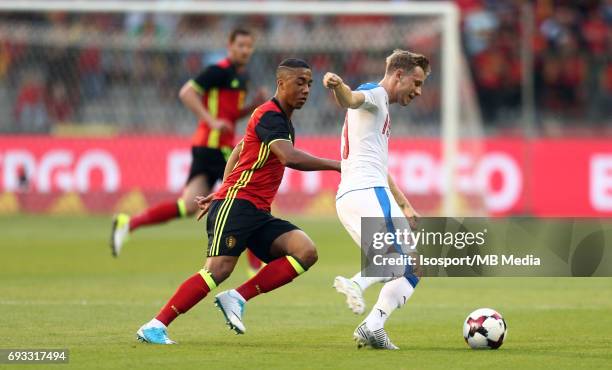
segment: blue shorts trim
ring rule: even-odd
[[[395,233],[395,229],[392,218],[391,213],[391,204],[385,187],[374,187],[375,192],[378,200],[383,212],[387,229],[388,232]],[[419,282],[419,278],[413,273],[412,266],[407,266],[404,276],[414,289]],[[397,242],[394,246],[397,252],[403,255],[404,254]]]

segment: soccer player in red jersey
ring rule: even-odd
[[[204,268],[184,281],[156,317],[137,330],[137,338],[144,342],[159,344],[173,344],[167,334],[167,327],[177,316],[186,312],[205,297],[212,290],[230,276],[241,253],[248,247],[258,258],[267,263],[255,276],[237,288],[220,293],[215,298],[215,303],[224,314],[227,325],[240,335],[246,331],[242,318],[245,303],[259,294],[268,292],[287,284],[314,264],[317,260],[317,253],[313,241],[295,225],[271,215],[270,208],[282,179],[285,167],[303,171],[331,170],[340,171],[340,163],[335,160],[318,158],[294,148],[295,134],[291,118],[293,111],[302,107],[307,100],[312,82],[312,73],[308,64],[301,59],[285,59],[277,68],[277,90],[274,97],[257,108],[251,116],[243,140],[233,151],[226,166],[224,181],[219,191],[206,197],[198,197],[198,203],[203,212],[209,211],[207,222],[208,244],[208,256]]]
[[[162,203],[154,206],[137,215],[131,217],[125,214],[118,214],[113,223],[111,246],[113,255],[117,256],[130,233],[142,226],[159,224],[170,220],[193,215],[198,208],[194,200],[196,195],[209,194],[217,180],[222,179],[226,161],[234,145],[234,133],[237,120],[251,113],[254,108],[265,101],[267,94],[264,88],[259,90],[252,104],[245,107],[244,103],[247,90],[248,76],[246,72],[246,66],[254,50],[254,39],[250,31],[243,29],[236,29],[230,34],[228,46],[228,56],[216,64],[207,67],[196,78],[185,83],[180,92],[180,97],[183,103],[199,119],[199,125],[192,139],[192,162],[187,182],[181,197],[177,200]],[[259,268],[256,258],[250,264],[255,270]]]

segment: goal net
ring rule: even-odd
[[[247,68],[251,77],[248,101],[259,86],[275,90],[274,69],[285,57],[300,57],[312,65],[314,82],[308,104],[293,116],[298,138],[297,146],[317,154],[334,158],[339,157],[339,137],[344,114],[320,82],[327,70],[340,74],[353,89],[363,82],[378,82],[384,73],[384,58],[398,47],[427,55],[433,68],[422,95],[407,108],[391,107],[390,171],[418,208],[428,215],[472,215],[483,213],[482,193],[470,166],[480,155],[481,126],[471,80],[460,51],[458,9],[450,2],[286,2],[125,1],[0,1],[0,127],[4,140],[12,141],[10,164],[5,154],[3,166],[3,192],[44,193],[96,194],[109,199],[114,211],[121,207],[136,208],[181,190],[188,169],[190,136],[196,125],[195,117],[181,104],[177,94],[182,85],[206,66],[225,57],[228,33],[237,26],[250,28],[256,35],[256,49]],[[334,174],[288,172],[278,199],[278,209],[316,214],[333,212],[333,196],[338,179]],[[35,145],[31,135],[50,134],[53,141]],[[94,159],[82,158],[93,150],[108,154],[110,160]],[[50,160],[47,154],[67,150],[67,158]],[[240,137],[246,120],[242,121],[236,136]],[[45,170],[49,161],[56,166]],[[11,134],[31,134],[20,138]],[[89,160],[90,167],[80,164]],[[157,162],[158,170],[149,162]]]

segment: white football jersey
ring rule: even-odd
[[[350,191],[360,189],[375,187],[388,187],[388,144],[390,132],[390,122],[388,96],[384,88],[375,83],[367,83],[360,86],[357,90],[365,95],[365,101],[358,109],[348,109],[342,131],[341,148],[341,181],[338,189],[337,198]]]

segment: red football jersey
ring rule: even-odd
[[[275,140],[287,140],[294,143],[295,137],[294,129],[290,120],[282,110],[277,100],[273,98],[260,106],[253,112],[247,126],[238,162],[233,170],[228,176],[215,196],[215,199],[237,198],[250,201],[259,209],[270,211],[272,202],[279,188],[284,172],[284,166],[270,150],[269,145]]]
[[[247,89],[248,75],[244,72],[238,72],[235,65],[231,64],[230,60],[226,58],[214,65],[210,66],[200,73],[200,75],[190,81],[192,87],[202,95],[202,104],[213,117],[227,119],[232,125],[232,130],[222,131],[217,129],[213,130],[208,126],[207,122],[200,122],[197,129],[192,138],[192,145],[213,148],[234,147],[234,133],[236,122],[240,117],[240,112],[243,108]]]

